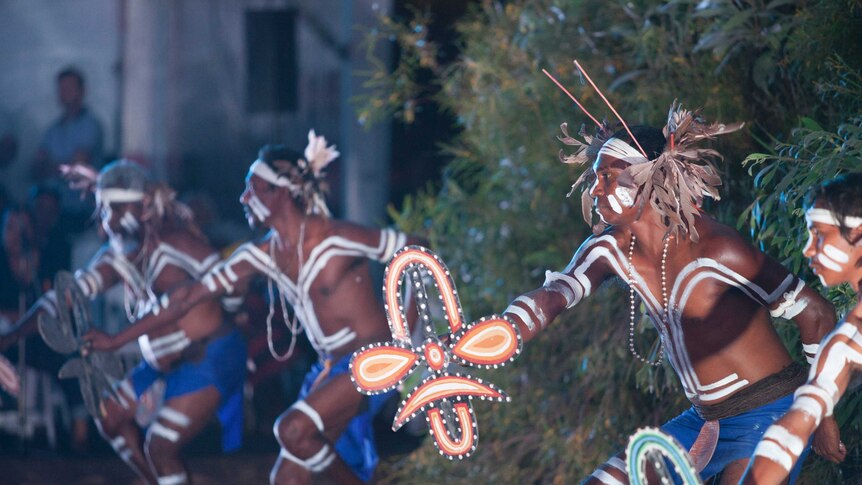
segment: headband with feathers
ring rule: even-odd
[[[705,197],[721,198],[717,188],[722,182],[713,162],[723,159],[721,155],[713,149],[696,147],[696,143],[742,129],[743,123],[726,124],[718,123],[707,124],[698,111],[693,112],[685,109],[674,100],[669,110],[666,124],[662,130],[666,141],[663,152],[646,163],[631,164],[625,170],[640,194],[639,211],[646,200],[662,216],[667,229],[667,235],[688,234],[695,243],[699,238],[694,222]],[[585,142],[570,137],[566,122],[561,125],[562,136],[557,137],[564,144],[575,147],[574,153],[566,155],[561,149],[560,158],[563,163],[585,165],[585,170],[573,185],[569,197],[580,187],[582,191],[582,208],[585,221],[592,225],[592,214],[593,202],[589,194],[589,187],[596,178],[592,167],[602,146],[612,137],[613,130],[606,121],[598,124],[595,136],[586,135],[584,127],[579,133]],[[645,154],[626,124],[606,99],[602,96],[617,116],[640,152]],[[577,62],[577,66],[598,92],[598,90]],[[604,224],[592,226],[598,233],[604,229]],[[559,86],[574,99],[549,73],[545,72]],[[575,100],[579,107],[586,112],[582,106]],[[587,114],[595,123],[595,118]]]

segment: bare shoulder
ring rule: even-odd
[[[714,260],[728,267],[743,269],[761,265],[767,255],[755,247],[749,242],[735,229],[727,225],[718,222],[711,218],[704,218],[704,223],[697,228],[701,239],[697,244],[699,257]]]
[[[194,256],[206,256],[215,252],[215,249],[203,238],[195,234],[188,230],[179,229],[162,231],[159,236],[162,242],[184,253]]]

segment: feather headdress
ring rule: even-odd
[[[325,202],[325,194],[328,190],[324,170],[340,154],[336,149],[335,145],[328,146],[325,137],[316,135],[312,128],[308,134],[308,144],[304,151],[304,158],[300,158],[295,162],[279,160],[273,163],[279,176],[287,178],[289,182],[287,186],[295,196],[299,197],[305,203],[307,214],[320,214],[330,218],[331,214]]]
[[[577,67],[617,117],[631,138],[634,146],[643,156],[640,160],[647,163],[631,163],[624,172],[639,194],[639,211],[646,200],[662,216],[667,229],[667,235],[685,233],[695,242],[699,239],[694,222],[705,197],[720,198],[717,188],[722,184],[713,162],[722,159],[721,155],[713,149],[695,147],[699,142],[741,129],[744,123],[725,124],[717,123],[707,124],[697,111],[693,112],[685,109],[675,101],[671,105],[663,134],[667,141],[663,152],[651,161],[624,121],[579,64],[575,61]],[[558,137],[560,141],[575,148],[575,152],[567,156],[561,149],[560,156],[561,162],[585,165],[585,170],[573,185],[569,196],[579,188],[582,190],[582,208],[585,221],[592,226],[593,202],[589,194],[589,187],[596,178],[592,166],[604,144],[609,141],[613,133],[607,121],[600,123],[555,79],[548,72],[544,71],[587,115],[598,126],[596,136],[587,136],[583,128],[580,133],[584,143],[569,135],[566,122],[561,125],[562,136]],[[594,233],[604,229],[604,224],[593,225]]]

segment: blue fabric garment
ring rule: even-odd
[[[719,440],[712,458],[700,475],[705,480],[719,473],[729,464],[734,461],[751,457],[763,434],[774,421],[783,416],[793,403],[793,395],[790,394],[742,414],[719,420]],[[692,407],[663,425],[660,429],[676,438],[685,449],[691,448],[705,422]],[[794,484],[810,448],[810,442],[790,474],[790,483]]]
[[[379,460],[374,441],[372,424],[374,417],[391,397],[396,394],[395,390],[385,393],[366,397],[367,409],[353,418],[335,444],[335,450],[342,459],[362,481],[368,482],[371,478]],[[319,362],[314,364],[306,376],[299,394],[299,400],[303,400],[308,396],[315,381],[325,367]],[[321,383],[325,383],[337,376],[349,372],[350,353],[332,366],[328,375]]]
[[[243,420],[242,391],[246,375],[246,344],[239,332],[235,329],[225,335],[212,340],[207,346],[205,356],[198,362],[184,362],[171,371],[163,372],[153,368],[145,360],[132,370],[130,377],[135,393],[139,398],[159,377],[165,380],[165,403],[172,398],[192,393],[209,386],[215,386],[221,396],[220,407],[217,414],[222,425],[222,447],[224,451],[231,451],[240,447],[242,443]]]
[[[103,144],[103,131],[100,123],[88,109],[84,108],[77,117],[70,119],[60,118],[54,122],[44,134],[40,145],[48,154],[51,161],[56,164],[71,162],[74,155],[80,150],[86,151],[92,158],[92,162],[98,162],[102,156]]]

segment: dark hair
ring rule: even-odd
[[[284,161],[294,165],[296,165],[298,159],[303,158],[303,155],[296,151],[282,144],[267,144],[260,148],[257,158],[266,163],[275,170],[278,168],[274,166],[274,161]]]
[[[848,173],[837,177],[822,184],[814,190],[809,199],[808,207],[813,206],[815,202],[819,201],[841,221],[846,217],[862,217],[862,173]],[[850,235],[851,229],[840,223],[839,227],[841,235],[852,244],[859,242],[851,240]]]
[[[280,177],[285,177],[291,180],[292,174],[301,172],[297,162],[301,158],[305,158],[302,154],[282,144],[267,144],[260,148],[258,155],[258,159],[262,161],[272,168],[274,172],[278,173]],[[304,210],[306,207],[306,203],[300,194],[294,193],[293,199],[297,206]],[[287,172],[283,167],[274,166],[276,161],[286,162],[292,166]]]
[[[80,70],[74,67],[70,66],[65,68],[58,73],[56,78],[58,82],[64,78],[69,77],[73,77],[78,81],[79,87],[83,89],[85,86],[85,82],[84,77]]]
[[[666,140],[661,130],[650,126],[642,125],[630,126],[632,133],[647,155],[649,160],[653,160],[659,156],[663,151],[666,144]],[[615,132],[612,136],[625,142],[637,149],[637,147],[628,133],[624,128]]]

